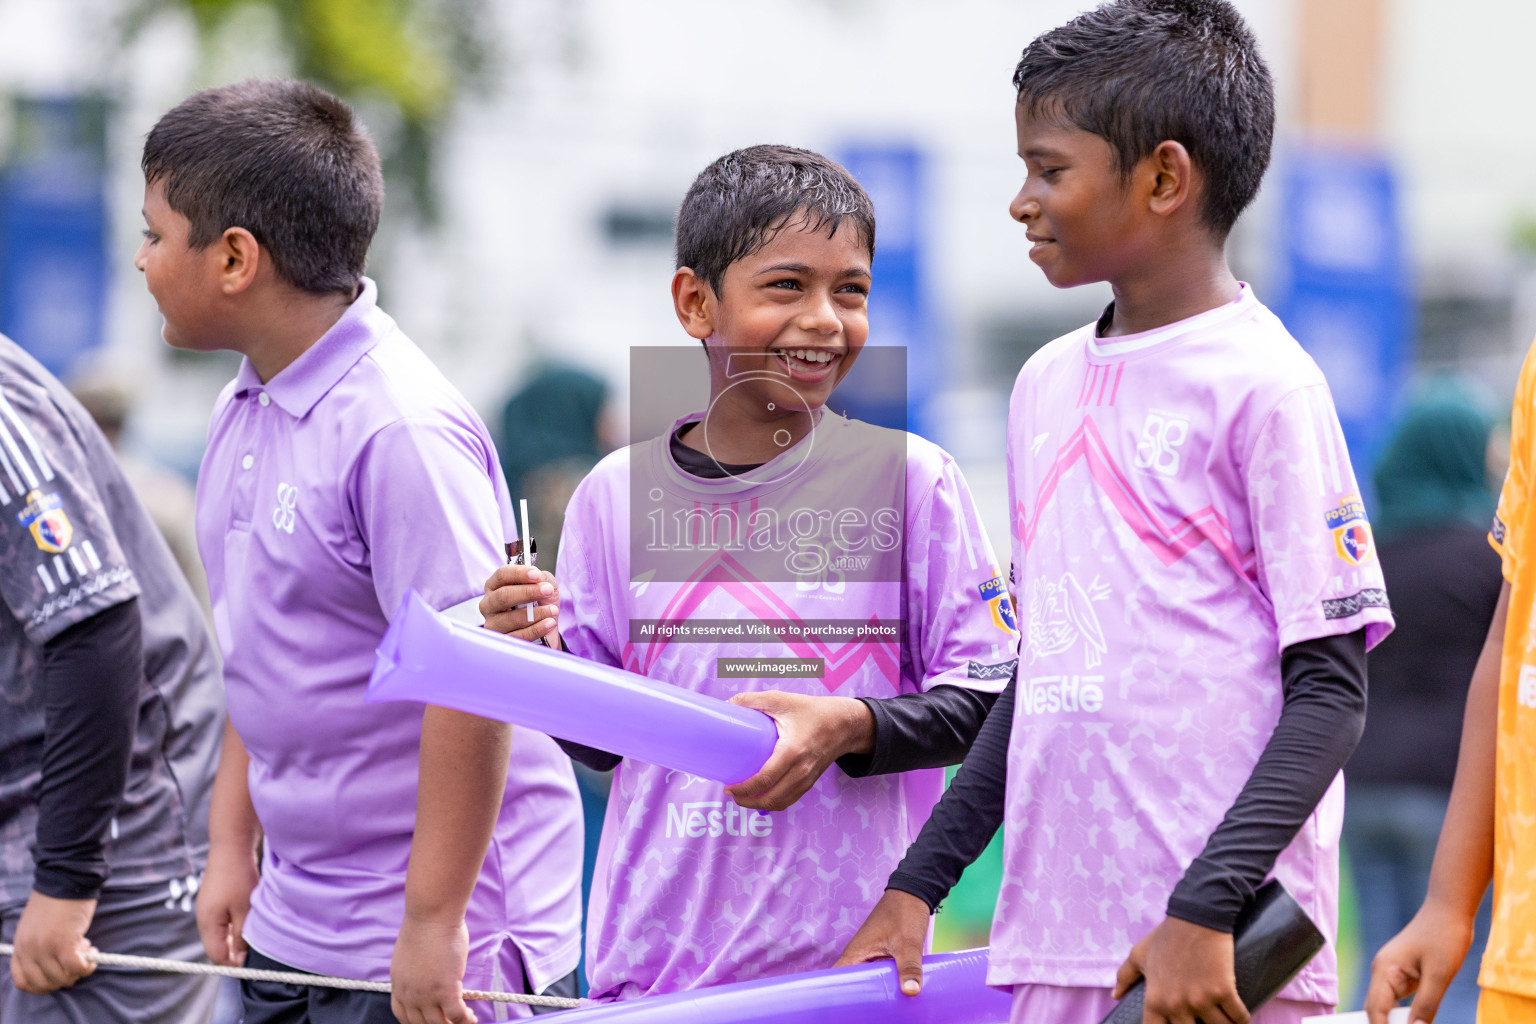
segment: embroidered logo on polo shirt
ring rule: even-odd
[[[297,487],[286,483],[278,483],[277,488],[277,504],[272,515],[272,522],[276,528],[289,534],[293,533],[296,517]]]

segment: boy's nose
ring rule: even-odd
[[[145,240],[136,251],[133,262],[136,269],[141,272],[145,272],[146,252],[148,241]]]
[[[836,334],[842,331],[842,322],[830,296],[822,296],[808,305],[799,318],[797,325],[802,331],[826,334]]]
[[[1039,216],[1039,203],[1029,195],[1027,188],[1021,188],[1009,205],[1009,212],[1012,219],[1021,223],[1025,223]]]

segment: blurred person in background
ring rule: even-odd
[[[0,595],[7,614],[0,614],[0,939],[16,948],[0,973],[0,1023],[9,1024],[144,1022],[151,1024],[202,1024],[213,1011],[218,979],[154,973],[94,971],[93,950],[191,960],[202,958],[193,905],[207,856],[207,810],[225,709],[218,660],[196,601],[165,542],[120,470],[107,441],[78,402],[44,368],[7,338],[0,337]]]
[[[123,436],[132,412],[134,400],[128,387],[107,373],[98,371],[83,375],[72,382],[70,390],[96,423],[111,446],[125,477],[166,541],[208,620],[212,621],[206,575],[197,551],[194,520],[195,492],[191,483],[174,471],[124,448]]]
[[[528,499],[533,535],[545,538],[538,564],[557,573],[559,546],[566,508],[576,487],[604,454],[615,447],[608,415],[608,387],[599,377],[573,366],[549,365],[536,369],[503,405],[499,453],[511,496]],[[582,802],[585,833],[582,878],[582,912],[585,921],[601,832],[613,775],[572,761]],[[580,995],[587,994],[585,952],[579,966]]]
[[[1495,500],[1488,484],[1491,416],[1468,388],[1450,376],[1433,379],[1412,401],[1374,472],[1378,498],[1374,510],[1376,546],[1399,628],[1369,654],[1370,704],[1364,734],[1346,769],[1348,795],[1343,835],[1357,893],[1362,957],[1356,997],[1365,998],[1373,955],[1411,920],[1424,898],[1456,767],[1467,688],[1500,596],[1500,558],[1486,540]],[[1477,969],[1488,928],[1487,899],[1478,915],[1473,949],[1446,995],[1439,1019],[1457,1024],[1474,1020],[1478,998]]]
[[[539,554],[542,567],[554,569],[565,509],[577,485],[604,454],[614,447],[606,414],[609,399],[607,385],[595,375],[571,366],[547,365],[537,369],[503,405],[499,454],[511,496],[528,499],[535,536],[546,538],[546,547]]]

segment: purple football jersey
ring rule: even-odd
[[[562,630],[573,652],[721,699],[750,689],[882,698],[946,683],[997,693],[1010,677],[1017,641],[1006,589],[965,482],[947,453],[919,438],[826,413],[810,436],[753,472],[718,480],[700,480],[677,467],[665,436],[607,457],[579,487],[569,506],[561,548]],[[615,774],[594,880],[588,927],[588,966],[594,998],[619,999],[829,967],[880,895],[891,872],[943,789],[941,770],[852,779],[833,766],[797,804],[782,813],[764,814],[738,808],[718,783],[627,760]],[[771,677],[774,661],[809,667],[810,675]],[[741,679],[732,661],[750,663]]]

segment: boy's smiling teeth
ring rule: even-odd
[[[838,353],[825,349],[803,348],[801,349],[774,349],[775,354],[786,357],[792,356],[801,361],[812,363],[827,363]]]

